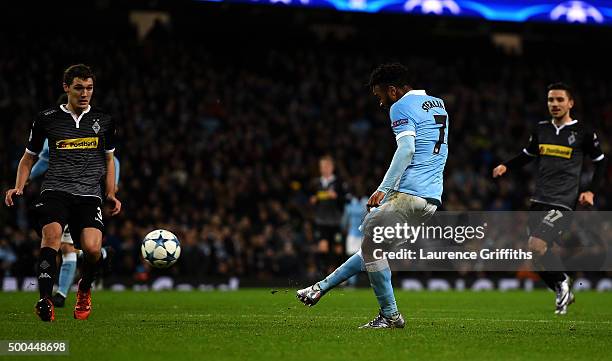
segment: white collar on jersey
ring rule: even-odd
[[[425,91],[426,90],[417,90],[413,89],[409,91],[402,97],[402,98],[409,95],[427,95]]]
[[[332,182],[335,181],[336,178],[335,175],[332,174],[329,178],[326,178],[322,176],[321,175],[320,180],[323,186],[326,187]]]
[[[76,126],[76,128],[79,128],[79,123],[83,116],[91,110],[91,106],[90,105],[78,116],[73,112],[68,109],[65,104],[61,104],[60,107],[61,110],[71,115],[75,122]]]
[[[572,125],[577,123],[579,121],[575,119],[573,119],[573,120],[562,125],[558,127],[557,126],[554,122],[554,120],[551,120],[551,124],[555,127],[556,131],[556,135],[559,135],[560,131],[566,126]]]

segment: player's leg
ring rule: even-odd
[[[537,236],[531,235],[528,240],[528,249],[535,255],[536,265],[539,269],[538,273],[543,281],[550,289],[554,291],[558,283],[563,280],[563,273],[555,271],[543,271],[543,269],[549,268],[555,268],[553,266],[555,259],[548,246],[548,242]]]
[[[115,253],[114,249],[110,246],[105,246],[100,249],[102,261],[101,265],[103,274],[110,272],[112,264],[112,260]],[[80,249],[75,248],[75,252],[77,261],[77,269],[84,261],[85,257],[84,252]]]
[[[103,262],[104,265],[105,263],[105,268],[107,263],[110,263],[115,252],[114,249],[110,246],[105,246],[101,248],[101,255]],[[78,249],[75,248],[74,251],[76,255],[78,263],[79,262],[83,262],[84,258],[84,254],[82,250]]]
[[[91,197],[80,197],[75,200],[74,205],[70,211],[73,211],[70,226],[74,234],[80,234],[81,248],[83,252],[84,260],[82,270],[82,276],[78,283],[77,298],[74,311],[74,318],[83,320],[89,317],[91,310],[91,286],[98,276],[102,261],[101,252],[102,237],[104,228],[100,201]]]
[[[317,267],[319,272],[326,273],[330,272],[332,265],[332,261],[333,235],[331,231],[332,227],[325,225],[317,225],[315,230],[316,244],[316,255]]]
[[[361,235],[357,236],[358,235],[352,235],[348,234],[346,242],[346,254],[350,257],[360,251],[361,243],[362,239]],[[349,287],[353,287],[357,284],[358,278],[359,273],[355,273],[354,275],[349,278],[346,282]],[[362,270],[365,270],[365,266],[364,266]]]
[[[391,278],[392,274],[388,262],[385,258],[379,259],[375,256],[374,249],[387,248],[397,241],[394,239],[385,239],[383,244],[374,240],[374,234],[379,232],[375,230],[380,227],[393,227],[402,221],[400,214],[393,206],[395,196],[377,209],[371,211],[365,218],[363,223],[364,237],[361,248],[361,253],[363,257],[366,270],[372,287],[380,307],[379,315],[373,320],[361,327],[364,328],[404,328],[404,321],[398,309],[395,298]]]
[[[90,227],[82,229],[81,236],[81,240],[82,250],[84,254],[84,259],[82,276],[78,283],[77,298],[74,313],[74,318],[83,320],[88,318],[91,311],[91,288],[98,275],[101,265],[101,253],[102,233],[99,229]]]
[[[51,298],[52,292],[57,270],[57,265],[56,258],[60,246],[63,227],[66,224],[68,216],[65,197],[62,193],[58,192],[47,191],[42,194],[35,206],[36,215],[38,219],[39,230],[42,238],[37,271],[40,298],[35,306],[35,310],[40,319],[44,321],[54,321],[54,307]]]
[[[366,270],[364,262],[360,251],[350,257],[340,266],[333,272],[324,279],[317,283],[323,293],[324,294],[361,272]]]
[[[42,239],[37,272],[38,278],[39,294],[40,298],[35,307],[36,312],[42,321],[54,321],[54,309],[51,297],[57,269],[56,259],[58,251],[60,247],[60,240],[62,232],[62,225],[56,221],[45,225],[42,229]]]
[[[539,222],[531,226],[532,231],[528,241],[528,248],[534,255],[534,262],[539,275],[548,287],[555,292],[555,314],[562,315],[567,313],[568,306],[574,302],[575,298],[571,290],[571,279],[566,273],[562,272],[563,266],[559,257],[553,254],[551,248],[553,243],[569,227],[571,220],[571,212],[563,210],[553,209],[549,209],[545,212],[537,213],[535,217]]]
[[[62,257],[62,266],[61,264],[58,280],[58,290],[53,298],[53,302],[56,307],[64,307],[65,301],[75,277],[77,265],[77,256],[72,237],[71,238],[69,227],[65,226],[62,237],[61,245]]]
[[[303,303],[308,306],[312,306],[316,304],[323,295],[338,285],[362,271],[365,271],[365,266],[360,251],[352,256],[327,277],[311,286],[297,291],[297,298]]]
[[[394,192],[387,195],[385,202],[381,207],[370,212],[364,221],[364,237],[361,249],[367,273],[380,307],[379,316],[360,328],[404,328],[405,322],[398,309],[393,290],[391,279],[391,270],[387,260],[378,256],[374,250],[391,251],[406,240],[400,234],[381,240],[375,240],[374,234],[385,234],[385,227],[391,227],[395,229],[397,225],[420,225],[429,219],[434,213],[437,207],[428,203],[425,199],[407,194]]]
[[[548,242],[536,236],[530,236],[528,244],[528,249],[534,253],[536,266],[539,269],[538,274],[548,287],[555,292],[555,314],[559,315],[563,315],[567,313],[567,309],[569,305],[575,302],[575,297],[571,289],[571,279],[566,273],[559,271],[548,271],[545,269],[560,269],[559,260],[550,250],[548,246]]]

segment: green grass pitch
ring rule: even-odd
[[[250,289],[231,292],[93,292],[93,313],[88,321],[72,320],[72,308],[57,309],[55,323],[41,323],[32,312],[37,293],[0,293],[0,340],[70,340],[70,356],[0,356],[0,360],[130,360],[304,360],[597,360],[612,359],[612,293],[580,292],[568,315],[561,317],[553,315],[553,293],[546,291],[522,292],[396,292],[399,306],[407,321],[407,327],[402,330],[358,330],[358,326],[376,316],[378,306],[371,290],[336,290],[324,297],[318,305],[309,309],[297,302],[293,290]],[[73,306],[75,294],[70,294],[68,303]]]

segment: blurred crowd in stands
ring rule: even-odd
[[[574,56],[570,62],[538,49],[525,49],[523,55],[507,54],[488,42],[430,36],[412,47],[408,37],[404,48],[395,44],[360,47],[359,41],[311,40],[303,46],[269,43],[264,39],[236,46],[192,36],[185,30],[157,25],[145,39],[139,39],[132,26],[118,24],[111,37],[102,31],[83,34],[33,33],[1,34],[0,71],[0,189],[12,188],[34,113],[53,106],[61,92],[62,69],[80,61],[92,66],[97,76],[93,103],[116,117],[119,134],[116,154],[122,164],[118,196],[124,204],[120,216],[106,219],[106,244],[114,247],[113,274],[141,279],[149,270],[140,259],[140,241],[151,229],[164,228],[175,232],[184,246],[180,261],[167,272],[188,277],[318,278],[345,258],[344,246],[322,245],[317,238],[313,182],[319,177],[319,158],[328,154],[334,161],[334,171],[345,189],[338,202],[340,215],[350,200],[369,196],[382,180],[396,146],[388,118],[366,85],[371,70],[380,62],[394,60],[402,62],[415,74],[414,87],[443,98],[450,114],[449,155],[445,171],[443,210],[526,210],[533,187],[533,164],[495,181],[490,177],[493,166],[519,152],[527,142],[529,127],[547,118],[545,85],[560,80],[573,85],[578,99],[574,117],[597,127],[605,153],[610,155],[612,120],[612,80],[606,62]],[[40,241],[33,228],[36,224],[29,209],[38,195],[41,179],[31,181],[15,208],[0,207],[0,275],[33,276]],[[612,204],[610,186],[596,196],[596,208],[610,210]],[[584,183],[591,176],[587,162]],[[609,184],[612,174],[609,170],[605,181]]]

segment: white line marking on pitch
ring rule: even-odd
[[[574,323],[583,324],[612,324],[612,320],[599,321],[581,320],[555,319],[502,319],[460,318],[444,317],[440,318],[432,317],[405,317],[406,320],[423,321],[475,321],[498,322],[513,322],[536,323],[557,323],[570,324]],[[348,319],[359,319],[361,320],[368,319],[368,316],[339,316],[317,315],[307,314],[303,315],[281,314],[243,314],[241,315],[231,315],[231,317],[254,318],[309,318],[307,317],[322,319],[337,319],[341,318]],[[182,317],[191,317],[195,318],[200,317],[218,317],[218,314],[182,314]],[[130,314],[128,313],[123,316],[128,316],[141,317],[141,314]],[[171,315],[169,312],[167,315]]]
[[[469,318],[440,318],[430,317],[432,318],[424,317],[405,317],[405,319],[419,321],[475,321],[498,322],[515,322],[538,323],[570,323],[605,324],[612,324],[612,321],[600,321],[578,320],[554,320],[532,319],[534,320],[526,319],[491,319]],[[366,316],[341,316],[311,315],[304,316],[290,315],[274,315],[255,314],[251,315],[239,315],[244,318],[255,317],[263,317],[270,318],[268,317],[281,318],[299,318],[310,317],[326,319],[351,318],[352,319],[362,319],[369,318]]]

